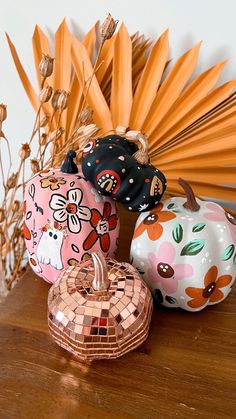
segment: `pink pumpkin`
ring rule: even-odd
[[[30,265],[35,272],[49,282],[54,283],[63,269],[78,262],[86,260],[92,252],[101,250],[107,256],[112,257],[116,249],[119,232],[119,223],[116,206],[112,200],[98,194],[91,183],[84,178],[80,166],[76,166],[73,160],[75,153],[70,151],[61,169],[53,169],[42,171],[31,178],[26,185],[25,194],[24,211],[25,217],[23,229]]]

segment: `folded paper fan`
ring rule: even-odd
[[[100,129],[99,137],[114,131],[117,126],[141,131],[149,139],[149,154],[152,164],[165,173],[168,184],[167,190],[171,195],[182,194],[177,179],[183,177],[192,184],[197,195],[203,197],[209,197],[226,201],[235,201],[236,191],[236,124],[236,95],[233,91],[236,84],[236,80],[231,80],[216,88],[215,87],[226,62],[218,63],[190,81],[197,65],[200,43],[186,52],[174,63],[170,63],[168,34],[166,30],[152,46],[150,39],[145,39],[137,33],[130,36],[124,24],[97,51],[96,46],[101,41],[97,23],[80,42],[70,32],[64,19],[55,34],[54,41],[55,72],[48,81],[53,87],[71,91],[70,102],[61,122],[66,131],[60,142],[66,142],[74,128],[77,117],[83,105],[84,92],[84,80],[90,80],[90,86],[86,96],[86,105],[94,110],[94,121]],[[38,69],[42,54],[50,54],[48,38],[37,25],[33,37],[33,50],[39,85],[42,81]],[[34,108],[38,110],[38,99],[34,89],[23,68],[14,46],[7,35],[12,56],[26,92]],[[50,103],[44,103],[43,108],[44,113],[52,114],[53,110]]]

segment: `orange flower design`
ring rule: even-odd
[[[188,287],[185,291],[188,296],[192,298],[187,304],[192,308],[196,309],[201,307],[209,302],[214,303],[218,302],[224,298],[224,293],[219,289],[228,286],[232,280],[232,276],[228,275],[223,275],[217,278],[218,274],[218,270],[216,266],[212,266],[206,274],[204,278],[204,282],[205,288]]]
[[[164,204],[159,203],[139,225],[136,229],[133,237],[134,239],[140,236],[145,231],[147,231],[148,237],[153,241],[158,239],[161,237],[163,230],[161,223],[163,223],[173,219],[177,217],[176,216],[175,214],[169,211],[162,211],[163,205]]]
[[[61,177],[55,178],[57,177],[51,176],[49,176],[40,180],[42,189],[43,188],[49,188],[54,191],[54,190],[58,190],[60,187],[60,185],[62,185],[66,183],[66,181]]]

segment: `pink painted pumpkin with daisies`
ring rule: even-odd
[[[107,256],[113,257],[116,249],[119,232],[119,222],[115,203],[110,199],[99,195],[92,185],[83,175],[80,167],[73,162],[74,152],[70,150],[61,169],[52,169],[39,172],[30,179],[26,185],[24,201],[24,221],[23,232],[25,239],[30,266],[36,273],[48,282],[54,283],[63,269],[89,258],[91,253],[100,250]]]

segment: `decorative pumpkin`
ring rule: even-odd
[[[152,211],[141,214],[137,221],[131,247],[131,261],[141,274],[151,289],[155,299],[160,303],[168,307],[179,307],[191,311],[198,311],[209,305],[215,304],[225,299],[231,290],[236,274],[236,219],[216,203],[203,201],[195,198],[192,190],[186,182],[181,179],[179,181],[187,194],[187,198],[177,197],[171,198],[161,203]]]
[[[92,253],[92,260],[80,264],[69,268],[61,273],[58,279],[50,289],[48,297],[48,322],[50,331],[56,343],[78,357],[78,359],[90,361],[103,358],[116,358],[137,347],[146,339],[148,333],[152,310],[152,300],[151,293],[139,274],[132,266],[126,263],[120,263],[113,259],[105,259],[101,253]]]
[[[63,268],[86,259],[92,251],[101,249],[106,255],[113,256],[117,243],[119,228],[116,206],[112,200],[98,195],[91,183],[84,178],[80,167],[73,162],[76,152],[70,151],[61,169],[50,169],[36,174],[27,184],[25,192],[25,221],[23,229],[31,268],[48,282],[55,282]]]
[[[82,170],[85,177],[92,182],[99,194],[112,197],[115,200],[122,203],[128,210],[141,212],[152,208],[158,204],[166,187],[166,180],[163,174],[148,162],[148,157],[146,149],[147,143],[144,136],[140,133],[134,135],[130,130],[131,136],[128,132],[126,135],[129,140],[118,135],[111,135],[89,142],[83,150]],[[139,150],[136,144],[130,141],[139,141],[143,144],[143,148]]]

